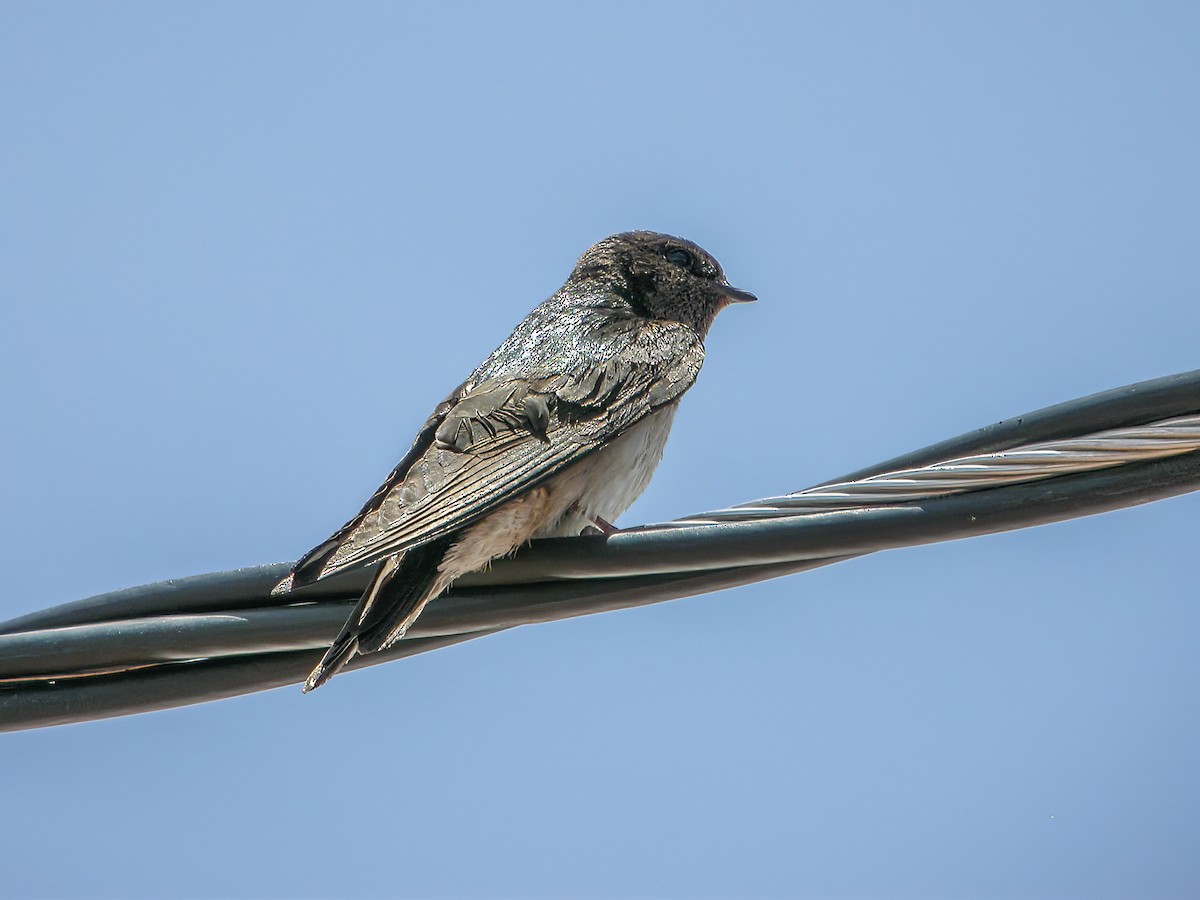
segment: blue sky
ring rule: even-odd
[[[127,585],[294,558],[347,519],[386,474],[432,406],[562,280],[585,247],[610,232],[643,227],[682,234],[706,246],[760,303],[722,313],[655,480],[622,523],[653,522],[808,485],[1014,414],[1130,382],[1196,368],[1200,307],[1200,13],[1193,3],[996,3],[439,5],[274,3],[8,4],[0,5],[0,162],[5,472],[0,516],[8,578],[0,618]],[[884,554],[722,594],[521,630],[343,677],[306,698],[297,687],[189,709],[0,737],[4,892],[14,897],[451,896],[1189,897],[1199,894],[1200,614],[1193,577],[1200,498],[1191,497],[1024,532]]]

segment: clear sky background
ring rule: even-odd
[[[648,227],[694,238],[762,301],[722,313],[653,485],[622,523],[653,522],[804,486],[1012,415],[1119,385],[1200,367],[1200,8],[1192,3],[521,4],[3,3],[0,7],[0,260],[4,567],[0,617],[154,580],[295,558],[351,516],[389,470],[433,405],[562,281],[586,246],[613,231]],[[1200,496],[1049,527],[885,554],[720,594],[520,630],[339,678],[310,697],[294,688],[145,716],[0,736],[0,893],[10,897],[1194,897],[1200,894],[1200,604],[1195,581]]]

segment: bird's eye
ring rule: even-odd
[[[665,257],[671,263],[685,269],[690,270],[693,264],[693,258],[691,253],[684,249],[678,248],[672,248],[666,252]]]

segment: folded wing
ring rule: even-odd
[[[533,371],[506,373],[475,383],[469,381],[441,404],[422,429],[412,449],[355,519],[296,564],[296,585],[354,567],[365,566],[469,525],[517,494],[536,485],[611,440],[655,410],[678,399],[693,384],[704,357],[702,341],[688,326],[644,319],[620,341],[595,344],[608,354],[604,357],[562,359],[560,367],[544,361]]]

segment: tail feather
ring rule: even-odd
[[[405,555],[403,564],[395,577],[380,591],[377,599],[363,616],[359,632],[359,653],[369,653],[385,649],[398,640],[417,618],[425,605],[434,595],[439,573],[438,569],[452,542],[452,538],[448,536],[408,550]]]
[[[335,675],[358,651],[358,640],[344,628],[342,632],[328,650],[319,664],[315,667],[306,680],[302,690],[307,693],[319,687]]]
[[[316,689],[330,679],[355,656],[385,649],[401,637],[433,595],[438,577],[438,568],[451,544],[451,538],[445,537],[411,549],[401,556],[385,560],[377,569],[371,583],[319,664],[313,669],[304,685],[304,693]]]

